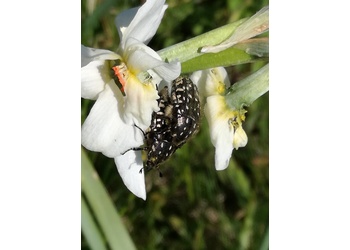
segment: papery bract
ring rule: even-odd
[[[269,27],[269,6],[266,6],[263,8],[254,15],[244,22],[234,31],[232,35],[221,43],[217,45],[213,46],[204,46],[201,50],[202,53],[216,53],[224,50],[240,42],[256,36],[263,33],[268,31]]]

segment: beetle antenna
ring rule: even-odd
[[[146,136],[146,135],[144,131],[138,126],[135,124],[133,125],[140,130],[144,136],[145,138]]]

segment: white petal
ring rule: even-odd
[[[248,138],[245,132],[242,127],[243,126],[241,126],[237,128],[234,134],[233,142],[233,146],[236,150],[237,149],[240,147],[245,147],[248,141]]]
[[[175,79],[180,75],[181,71],[181,66],[180,62],[176,61],[168,63],[163,62],[160,66],[154,67],[153,70],[163,79],[167,82],[170,82]]]
[[[81,67],[83,67],[95,60],[114,60],[122,58],[117,54],[111,51],[107,50],[97,49],[86,47],[82,45],[81,46]]]
[[[206,100],[206,93],[205,88],[207,76],[208,73],[207,70],[201,70],[193,72],[190,76],[190,78],[194,84],[198,87],[198,90],[200,98],[200,102],[203,106],[205,104]]]
[[[151,69],[159,75],[163,79],[169,82],[173,80],[179,76],[181,71],[181,64],[176,61],[169,63],[162,61],[159,55],[153,50],[147,46],[139,42],[134,39],[130,38],[127,43],[127,50],[124,54],[125,59],[126,57],[127,64],[130,70],[135,73],[143,72]]]
[[[205,91],[206,89],[206,95],[208,96],[218,94],[225,94],[225,92],[226,88],[230,86],[230,82],[228,77],[227,72],[224,67],[216,67],[218,68],[214,68],[207,70],[208,74],[207,75]]]
[[[214,68],[201,71],[194,72],[191,77],[191,78],[198,87],[201,96],[222,95],[226,94],[225,93],[226,88],[230,86],[230,82],[228,77],[227,72],[224,67],[216,67],[218,68]]]
[[[96,100],[97,97],[100,92],[103,91],[105,84],[111,80],[111,78],[108,74],[108,70],[109,70],[105,65],[105,61],[93,61],[81,68],[81,97],[87,99]]]
[[[147,0],[145,4],[138,8],[134,8],[129,10],[124,11],[117,16],[115,21],[119,34],[122,49],[126,48],[125,47],[125,43],[127,38],[132,37],[146,44],[149,42],[156,32],[159,26],[161,20],[168,5],[164,5],[165,0]]]
[[[200,71],[196,71],[191,74],[190,77],[193,83],[199,87],[199,84],[204,81],[201,79],[206,76],[205,75],[206,70],[198,70]]]
[[[141,7],[141,6],[133,8],[129,9],[128,9],[120,13],[115,19],[115,25],[116,25],[120,40],[120,45],[123,41],[123,49],[125,46],[125,39],[124,33],[127,31],[130,24],[135,17],[138,11]]]
[[[227,168],[232,152],[234,148],[244,147],[247,143],[248,139],[246,134],[242,127],[241,115],[238,111],[230,109],[227,104],[224,96],[218,95],[215,95],[207,97],[207,102],[204,109],[205,115],[208,121],[210,132],[211,141],[216,149],[215,152],[215,165],[217,170],[222,170]]]
[[[100,94],[96,102],[91,110],[82,127],[82,145],[92,151],[101,152],[108,157],[114,158],[129,149],[135,147],[137,147],[143,144],[143,135],[141,131],[133,125],[125,124],[122,118],[124,110],[123,105],[123,96],[118,88],[112,80],[112,81],[107,84],[104,90]]]
[[[152,113],[159,110],[157,101],[158,97],[159,99],[158,92],[155,87],[152,83],[146,84],[141,83],[134,75],[130,75],[127,83],[125,87],[125,91],[126,95],[125,100],[125,121],[129,124],[134,124],[138,125],[141,129],[145,130],[150,125],[151,121]]]
[[[225,97],[219,95],[215,95],[207,98],[207,103],[205,106],[205,114],[209,124],[211,140],[215,148],[215,166],[217,170],[221,170],[226,169],[228,165],[230,160],[233,148],[233,137],[234,133],[233,128],[228,122],[230,117],[230,111],[226,111]]]
[[[228,167],[229,163],[232,154],[233,146],[232,148],[232,143],[227,143],[227,141],[218,140],[217,142],[218,142],[215,146],[215,167],[218,171],[226,169]],[[225,138],[221,138],[224,140],[225,140]]]
[[[141,157],[141,151],[129,151],[124,155],[120,155],[122,156],[115,157],[115,162],[119,173],[125,185],[133,194],[142,199],[146,201],[146,192],[144,175],[143,164]],[[143,170],[140,172],[141,168]]]

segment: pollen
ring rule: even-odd
[[[125,87],[127,83],[127,80],[129,76],[129,73],[126,64],[122,62],[119,61],[118,60],[112,68],[112,73],[111,75],[114,80],[116,84],[119,88],[123,95],[125,96]],[[119,63],[121,64],[118,64]]]

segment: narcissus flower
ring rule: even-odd
[[[209,125],[211,140],[215,148],[215,164],[216,170],[222,170],[227,168],[232,154],[233,149],[237,149],[246,145],[248,140],[246,133],[243,129],[242,124],[245,119],[245,110],[240,108],[238,109],[233,109],[227,104],[225,96],[226,90],[230,85],[226,70],[222,67],[194,72],[191,77],[193,81],[198,84],[199,90],[202,97],[206,98],[205,102],[206,102],[204,109],[205,115]]]
[[[127,10],[118,15],[115,21],[120,38],[120,43],[117,53],[108,50],[94,49],[81,46],[81,97],[96,101],[82,127],[82,145],[89,150],[101,152],[108,157],[114,158],[119,172],[126,186],[138,197],[146,199],[146,195],[143,171],[139,172],[143,167],[140,152],[128,150],[143,144],[143,135],[139,128],[146,130],[150,125],[152,112],[158,111],[157,98],[158,98],[157,85],[163,80],[168,83],[179,76],[181,69],[180,62],[165,63],[156,52],[146,45],[155,34],[166,9],[165,0],[148,0],[143,6]]]

